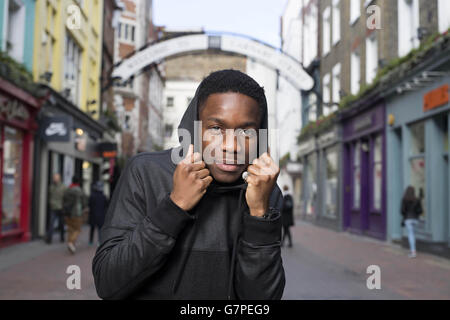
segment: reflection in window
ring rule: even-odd
[[[307,182],[306,186],[307,190],[306,209],[306,215],[314,215],[316,210],[315,210],[317,194],[317,182],[316,177],[317,169],[317,158],[315,154],[312,154],[307,157]]]
[[[425,133],[425,127],[424,122],[420,122],[410,126],[411,135],[410,154],[411,155],[425,154],[425,141],[424,137]]]
[[[337,152],[336,148],[329,148],[326,152],[326,166],[327,164],[326,173],[326,188],[325,193],[326,191],[325,200],[325,215],[331,217],[336,217],[337,201],[338,174],[338,159]]]
[[[2,219],[2,232],[19,228],[20,223],[21,201],[22,160],[22,141],[23,137],[21,131],[6,126],[4,130],[3,159],[3,170]]]
[[[360,204],[361,182],[361,167],[360,162],[361,146],[359,141],[355,146],[354,148],[353,159],[353,207],[354,209],[358,209],[360,208]]]
[[[373,209],[380,211],[382,208],[382,169],[383,171],[382,162],[382,137],[378,136],[375,140],[374,145],[374,154],[373,175],[373,179],[374,183],[373,190]]]
[[[423,210],[423,213],[420,218],[425,220],[426,214],[426,207],[425,203],[426,189],[426,179],[425,168],[426,164],[425,159],[425,126],[424,122],[420,122],[410,126],[411,139],[410,137],[410,185],[414,187],[416,195],[421,201]]]

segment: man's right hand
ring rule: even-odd
[[[173,177],[173,189],[170,195],[171,200],[180,208],[186,211],[191,210],[200,200],[206,192],[206,189],[213,180],[210,173],[202,159],[200,153],[193,153],[193,145],[191,144],[186,156],[176,167]]]

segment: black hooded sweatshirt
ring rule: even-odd
[[[242,179],[231,185],[221,185],[213,181],[200,201],[193,209],[187,212],[178,207],[169,197],[172,187],[173,175],[176,165],[171,160],[171,152],[177,152],[182,156],[182,146],[174,149],[157,152],[138,154],[131,159],[123,172],[113,196],[101,233],[101,244],[96,251],[92,267],[97,293],[102,299],[222,299],[281,299],[285,284],[285,277],[280,250],[282,193],[276,184],[270,197],[270,217],[262,218],[251,216],[245,200],[246,185]],[[197,92],[185,113],[179,126],[190,131],[193,144],[194,130],[194,120],[198,120]],[[261,128],[267,128],[267,106],[264,104]]]

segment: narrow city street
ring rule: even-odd
[[[408,259],[406,250],[394,245],[345,233],[340,233],[314,226],[298,220],[293,230],[294,247],[283,247],[282,252],[287,281],[283,298],[291,300],[308,299],[450,299],[450,261],[442,258],[419,252],[416,259]],[[0,251],[0,299],[62,299],[66,300],[97,299],[91,269],[91,261],[95,253],[95,247],[87,245],[88,228],[84,227],[77,253],[72,256],[63,244],[54,241],[50,246],[39,240],[9,247]],[[79,265],[81,272],[81,289],[68,290],[65,282],[69,276],[66,272],[69,265]],[[381,271],[381,289],[369,290],[366,285],[367,278],[371,275],[365,272],[370,265],[378,265]]]

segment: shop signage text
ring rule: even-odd
[[[368,115],[356,120],[355,121],[353,125],[353,131],[356,132],[366,129],[373,125],[373,121],[374,119],[373,114],[369,114],[371,115]]]
[[[53,117],[48,117],[44,118],[41,124],[41,136],[45,141],[52,142],[69,142],[71,138],[72,118],[67,116],[55,116]]]
[[[447,84],[440,87],[425,94],[424,97],[423,111],[426,112],[435,108],[441,107],[449,102],[449,85]]]
[[[1,104],[0,105],[0,113],[4,115],[7,120],[11,120],[15,118],[25,120],[29,119],[30,116],[28,110],[21,104],[16,100],[6,100]]]

